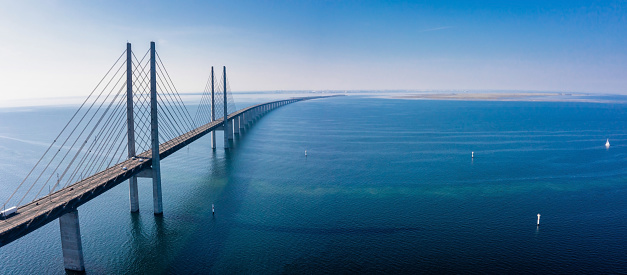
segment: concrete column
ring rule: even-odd
[[[60,230],[61,236],[62,248],[64,264],[64,268],[67,270],[80,272],[85,271],[83,254],[78,214],[77,209],[60,217],[59,218]]]
[[[229,128],[229,123],[227,119],[224,119],[224,127],[223,125],[224,131],[224,148],[227,149],[230,147],[229,140],[229,139],[232,139],[232,137],[230,138],[229,135],[232,135],[232,128]]]
[[[234,125],[233,132],[234,134],[238,134],[239,136],[240,130],[240,116],[238,116],[233,119],[233,127]]]
[[[132,212],[139,212],[138,189],[137,176],[132,176],[129,180],[129,190],[130,210]]]
[[[214,80],[215,82],[214,74],[214,70],[212,65],[211,70],[211,122],[215,121],[215,85]],[[215,149],[216,147],[216,134],[214,129],[211,134],[211,141],[212,147],[210,148]]]
[[[228,138],[229,140],[233,140],[234,136],[234,129],[235,119],[233,119],[229,121],[228,130]]]
[[[161,184],[159,147],[158,124],[157,104],[156,77],[155,43],[151,41],[150,58],[151,56],[150,65],[150,84],[151,92],[150,90],[151,112],[151,130],[152,168],[153,176],[152,174],[153,186],[153,197],[154,215],[163,215],[162,196]]]
[[[213,131],[211,131],[211,148],[214,149],[216,148],[216,135],[215,130]]]
[[[135,150],[134,118],[133,105],[133,81],[132,74],[133,70],[132,65],[132,55],[131,44],[127,42],[127,70],[126,68],[127,78],[126,82],[127,86],[127,138],[128,158],[134,157],[136,153]],[[138,212],[139,210],[138,193],[137,178],[138,177],[134,176],[129,179],[129,190],[130,212]]]
[[[245,129],[246,123],[245,117],[245,113],[242,113],[242,115],[240,117],[239,123],[240,133],[243,133]]]

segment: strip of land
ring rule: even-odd
[[[618,98],[600,95],[561,93],[534,93],[530,92],[510,93],[501,93],[497,92],[491,93],[460,92],[458,93],[412,93],[380,95],[375,95],[375,97],[382,98],[421,100],[452,100],[475,101],[531,101],[554,102],[586,102],[609,103],[626,102],[627,98]]]

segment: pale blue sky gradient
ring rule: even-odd
[[[237,91],[267,90],[523,90],[627,94],[627,1],[167,1],[0,1],[0,100],[23,98],[87,95],[123,50],[127,41],[131,42],[136,53],[144,53],[153,40],[180,92],[202,92],[211,66],[227,66],[232,90]]]

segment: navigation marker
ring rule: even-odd
[[[541,216],[538,212],[537,217],[538,217],[537,222],[537,226],[541,225],[540,224],[540,216]]]

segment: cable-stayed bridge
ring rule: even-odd
[[[216,148],[216,131],[224,131],[224,148],[228,149],[233,136],[242,132],[267,112],[284,105],[317,97],[295,98],[264,103],[237,110],[232,97],[225,66],[220,77],[216,77],[213,66],[195,115],[191,115],[179,94],[167,70],[155,49],[155,43],[151,41],[151,47],[140,58],[133,53],[130,42],[127,47],[71,118],[17,188],[4,202],[0,216],[0,247],[5,245],[59,218],[64,264],[67,270],[84,271],[84,264],[77,208],[122,182],[129,181],[130,212],[139,211],[137,177],[152,178],[154,215],[163,214],[161,186],[160,160],[168,156],[207,134],[211,133],[212,148]]]

